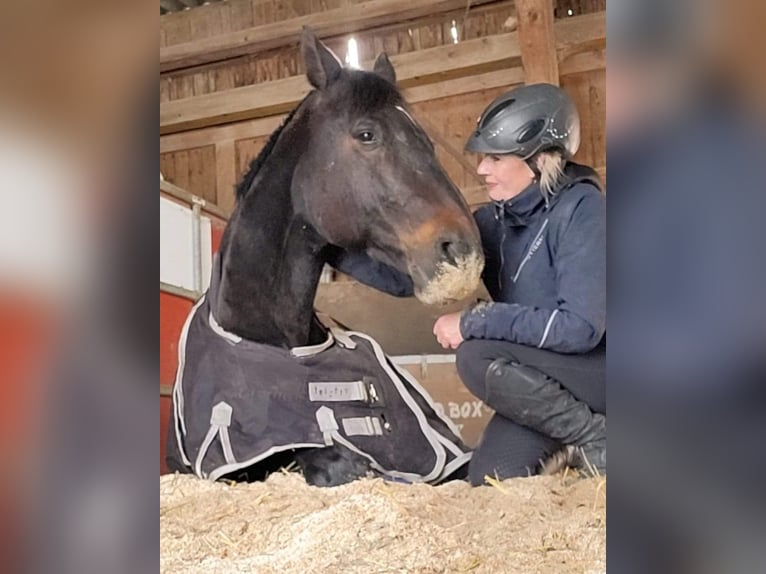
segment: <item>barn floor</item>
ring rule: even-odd
[[[336,488],[309,487],[299,474],[275,474],[263,483],[230,485],[203,481],[187,475],[168,475],[160,477],[161,573],[183,573],[362,573],[367,574],[397,572],[418,573],[462,572],[483,573],[605,573],[606,536],[605,479],[581,479],[564,475],[515,479],[476,489],[460,481],[439,486],[391,484],[380,479],[366,479]]]

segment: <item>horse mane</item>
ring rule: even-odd
[[[285,128],[290,122],[301,105],[299,104],[292,110],[278,128],[270,135],[269,139],[256,158],[251,161],[248,171],[237,186],[236,191],[236,198],[238,202],[247,192],[250,188],[257,174],[270,155],[274,148],[279,137]]]

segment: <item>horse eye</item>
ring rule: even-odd
[[[356,139],[363,143],[373,143],[375,140],[375,135],[370,131],[366,130],[360,132],[355,135]]]

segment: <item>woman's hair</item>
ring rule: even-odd
[[[556,149],[552,149],[546,151],[540,152],[531,159],[534,164],[533,171],[536,171],[539,176],[539,183],[541,192],[547,205],[550,200],[558,191],[562,179],[564,175],[565,160],[560,150]]]

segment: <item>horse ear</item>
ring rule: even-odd
[[[341,73],[342,67],[341,63],[338,59],[316,36],[308,27],[304,27],[301,36],[301,50],[306,69],[307,78],[313,87],[320,89],[325,88],[337,79]]]
[[[374,63],[373,71],[388,81],[392,84],[396,85],[396,76],[394,68],[385,52],[379,54]]]

